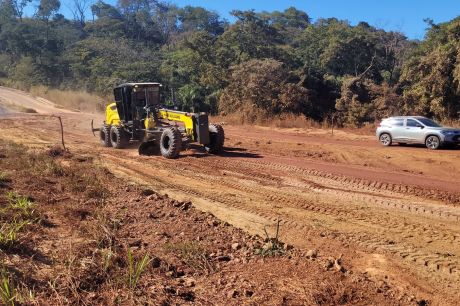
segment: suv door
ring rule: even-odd
[[[405,129],[405,134],[409,140],[410,142],[419,143],[423,143],[424,141],[424,135],[423,130],[424,126],[421,123],[414,119],[408,119],[406,120]]]
[[[404,119],[398,118],[396,119],[392,119],[389,123],[390,127],[391,126],[390,130],[391,134],[393,140],[397,142],[398,141],[405,140],[404,131],[405,131],[404,126]]]

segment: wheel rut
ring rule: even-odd
[[[410,266],[415,265],[430,277],[457,281],[460,277],[460,263],[458,259],[458,247],[455,254],[451,254],[447,248],[436,251],[437,247],[430,248],[430,243],[448,245],[457,244],[460,239],[460,228],[455,231],[444,231],[437,223],[429,224],[413,217],[420,215],[432,221],[451,220],[451,214],[433,214],[416,210],[420,205],[407,203],[407,200],[382,198],[377,195],[364,195],[319,187],[315,184],[287,187],[282,178],[267,174],[255,175],[254,171],[247,171],[234,166],[227,168],[225,164],[207,160],[205,168],[213,169],[213,172],[203,171],[203,165],[196,165],[187,161],[177,163],[152,160],[151,168],[159,167],[174,177],[193,177],[193,183],[189,185],[186,179],[179,180],[169,179],[160,173],[150,173],[142,168],[140,162],[123,163],[122,167],[128,174],[137,176],[162,189],[174,190],[179,193],[198,198],[206,199],[211,202],[253,214],[270,222],[280,221],[285,228],[307,232],[312,230],[311,221],[313,217],[325,220],[323,231],[333,233],[335,238],[347,243],[353,242],[358,246],[369,250],[384,252],[398,256]],[[110,159],[119,165],[123,162],[123,158],[110,155]],[[427,242],[425,246],[416,239],[423,235]],[[218,171],[225,169],[230,175],[223,175]],[[213,183],[212,193],[205,188]],[[328,226],[331,220],[335,222],[336,226]],[[383,209],[385,213],[378,213],[377,208]],[[399,207],[401,213],[393,208]],[[239,175],[232,176],[233,171]],[[202,171],[195,171],[200,167]],[[407,215],[404,219],[401,214]]]

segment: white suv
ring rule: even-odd
[[[404,144],[425,144],[427,148],[435,150],[439,148],[443,145],[455,145],[460,144],[460,129],[456,129],[442,126],[427,118],[419,116],[400,116],[398,117],[392,117],[384,119],[377,128],[376,135],[382,145],[389,146],[393,143]]]

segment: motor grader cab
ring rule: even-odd
[[[100,129],[92,128],[93,132],[99,130],[100,141],[103,146],[119,149],[125,148],[131,142],[140,142],[139,149],[139,155],[151,155],[160,154],[167,159],[176,158],[183,149],[190,143],[198,143],[204,146],[208,153],[217,154],[223,150],[224,140],[224,129],[219,125],[209,123],[207,113],[189,113],[163,108],[161,102],[161,83],[126,83],[115,87],[114,92],[114,98],[115,102],[108,105],[105,114],[105,121]]]

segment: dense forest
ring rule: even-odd
[[[312,20],[307,13],[292,7],[280,12],[231,11],[236,21],[228,23],[215,12],[199,7],[179,7],[170,3],[153,0],[119,0],[116,6],[100,1],[91,3],[87,0],[72,0],[67,4],[73,13],[73,18],[67,18],[60,14],[61,3],[57,0],[40,0],[38,5],[28,0],[0,0],[0,83],[27,88],[36,85],[44,85],[53,88],[82,90],[108,96],[114,85],[127,81],[160,81],[164,86],[165,99],[175,103],[185,110],[205,110],[225,115],[240,111],[249,117],[278,115],[285,113],[301,114],[318,121],[324,120],[334,114],[341,124],[358,126],[390,114],[422,114],[442,120],[457,120],[460,113],[460,18],[439,25],[427,19],[427,32],[424,41],[410,41],[402,33],[383,31],[364,22],[355,25],[335,18]],[[34,9],[34,14],[24,15],[25,8]]]

